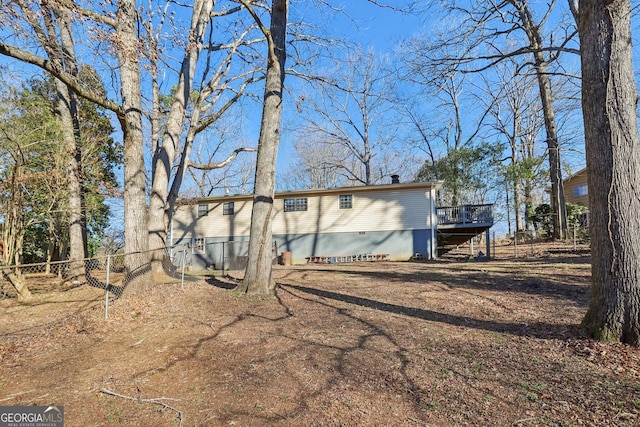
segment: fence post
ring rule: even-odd
[[[498,258],[496,256],[496,238],[495,236],[496,234],[494,230],[493,234],[493,238],[492,242],[493,246],[493,250],[492,254],[494,259]]]
[[[111,255],[108,255],[106,261],[106,275],[105,296],[105,320],[107,320],[108,316],[109,293],[110,283],[110,271],[111,259]]]

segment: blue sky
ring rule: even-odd
[[[345,12],[353,17],[357,26],[349,29],[349,23],[345,22],[344,26],[339,31],[356,42],[366,45],[372,45],[382,53],[394,48],[401,40],[418,33],[423,29],[424,23],[424,17],[419,17],[413,14],[402,13],[388,9],[379,7],[367,2],[351,2],[345,6]]]
[[[402,40],[419,33],[427,31],[429,27],[425,19],[432,19],[433,14],[426,13],[419,16],[403,14],[376,6],[366,0],[343,1],[342,7],[347,15],[351,17],[353,21],[338,13],[319,10],[316,2],[292,2],[292,20],[299,18],[313,22],[320,28],[325,30],[327,36],[337,39],[344,39],[366,46],[374,46],[378,53],[382,54],[390,51]],[[247,142],[257,143],[260,113],[256,110],[251,112],[251,117],[243,121],[244,134],[242,139]],[[292,135],[284,134],[281,147],[279,168],[285,168],[293,142]],[[285,110],[285,118],[295,116],[295,111]],[[580,153],[576,153],[575,159],[576,167],[580,166]],[[556,7],[566,8],[566,2],[559,2]],[[402,1],[391,2],[399,5]],[[290,77],[288,83],[292,83]],[[5,61],[1,58],[0,63]]]

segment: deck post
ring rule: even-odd
[[[491,257],[491,248],[490,233],[488,228],[485,232],[486,236],[486,256],[489,260]]]

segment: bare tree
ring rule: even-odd
[[[252,192],[255,167],[254,158],[238,157],[242,152],[256,152],[255,148],[248,148],[243,145],[250,145],[234,142],[235,136],[241,132],[238,123],[227,118],[218,122],[211,126],[195,146],[191,158],[187,172],[193,187],[185,191],[190,191],[191,197],[208,197],[217,192],[223,192],[227,194],[246,194]],[[219,158],[225,158],[221,161],[215,161]]]
[[[325,144],[340,154],[346,150],[348,156],[330,165],[326,164],[332,158],[326,158],[325,167],[331,168],[344,177],[342,182],[361,185],[369,185],[380,182],[390,176],[397,173],[399,169],[388,170],[386,166],[392,163],[382,157],[391,152],[397,136],[397,123],[392,122],[393,105],[394,74],[372,50],[357,49],[344,58],[338,59],[332,65],[327,67],[329,74],[315,79],[312,94],[297,97],[296,104],[305,121],[305,132],[315,138],[315,143]]]
[[[474,87],[468,83],[468,76],[463,72],[446,64],[433,64],[424,58],[422,51],[435,49],[422,38],[416,37],[406,42],[400,53],[404,65],[403,80],[413,85],[422,99],[428,100],[428,115],[423,112],[424,105],[406,104],[402,111],[415,135],[414,144],[428,156],[419,173],[418,179],[445,180],[444,184],[438,195],[439,203],[455,206],[463,202],[469,203],[473,192],[469,191],[470,170],[467,162],[481,150],[480,134],[485,120],[495,101],[495,97],[489,97],[489,101],[478,102],[469,89]],[[445,45],[438,49],[449,49]]]
[[[83,199],[80,172],[81,151],[80,144],[80,126],[78,120],[78,105],[76,95],[61,81],[55,78],[55,86],[57,94],[56,110],[61,120],[63,141],[67,155],[67,161],[65,166],[68,191],[68,209],[70,249],[69,257],[72,262],[69,270],[70,280],[77,281],[83,280],[84,272],[84,265],[83,260],[86,255],[86,226],[83,217]],[[78,73],[78,68],[74,50],[74,44],[71,29],[71,19],[69,11],[47,3],[42,4],[40,8],[30,8],[28,4],[22,1],[18,1],[19,8],[23,11],[24,19],[32,29],[39,44],[43,47],[54,67],[64,70],[76,78]]]
[[[86,221],[84,217],[84,209],[81,170],[81,139],[77,95],[66,85],[62,81],[55,79],[56,90],[58,94],[57,111],[61,118],[63,125],[64,142],[67,156],[66,171],[69,198],[68,202],[69,228],[69,258],[72,262],[69,265],[68,279],[75,282],[83,282],[85,274],[84,259],[87,255],[86,250]],[[45,3],[43,6],[44,18],[48,39],[41,41],[52,61],[56,61],[56,66],[77,78],[79,72],[71,26],[71,12],[62,8],[50,7]],[[32,22],[32,27],[36,27],[38,22]]]
[[[349,156],[347,147],[326,143],[322,141],[323,135],[315,135],[313,130],[305,128],[300,133],[294,145],[293,154],[285,180],[287,184],[287,189],[317,189],[344,186],[345,178],[341,171],[350,167],[345,163]]]
[[[566,235],[567,226],[562,179],[560,152],[561,145],[559,140],[554,107],[554,96],[552,88],[550,64],[554,63],[562,52],[579,53],[572,45],[576,34],[575,26],[562,17],[553,21],[561,23],[551,31],[547,29],[552,17],[557,14],[555,0],[543,6],[536,4],[532,7],[528,0],[506,0],[502,2],[493,2],[473,1],[464,6],[457,3],[443,3],[450,17],[461,21],[453,23],[459,28],[449,28],[439,35],[439,39],[434,42],[434,46],[455,46],[459,53],[454,56],[434,56],[427,50],[424,54],[429,56],[432,63],[457,68],[463,65],[466,72],[480,72],[489,69],[508,58],[523,56],[529,58],[528,66],[532,68],[537,78],[539,94],[543,109],[551,186],[551,203],[554,214],[554,238],[563,239]]]
[[[250,0],[239,0],[254,18],[267,40],[267,67],[263,103],[263,107],[256,168],[248,260],[244,279],[237,289],[241,292],[251,294],[268,295],[274,293],[275,285],[272,279],[272,224],[275,190],[275,171],[278,148],[280,140],[285,71],[288,9],[288,0],[273,0],[271,5],[269,29],[265,26]]]
[[[640,244],[637,238],[640,233],[640,199],[637,192],[640,187],[640,142],[637,119],[637,93],[633,72],[630,22],[631,6],[629,0],[583,0],[570,3],[575,11],[580,33],[582,77],[582,100],[589,181],[590,224],[592,260],[592,290],[590,304],[582,325],[587,334],[605,341],[627,343],[640,346]]]
[[[190,159],[192,147],[197,135],[213,125],[241,98],[249,85],[261,78],[255,76],[259,69],[252,66],[236,74],[231,74],[233,58],[240,56],[239,49],[244,46],[249,46],[257,41],[248,38],[255,26],[244,24],[240,18],[237,23],[242,28],[229,33],[230,41],[224,44],[215,43],[212,33],[214,19],[237,16],[241,7],[236,5],[216,11],[214,0],[199,0],[194,3],[187,43],[184,48],[184,54],[178,74],[178,81],[166,119],[162,136],[158,142],[154,141],[154,154],[152,164],[152,191],[149,209],[149,244],[153,252],[152,263],[154,270],[160,270],[169,225],[174,206],[186,173],[191,168],[210,170],[222,168],[234,160],[240,152],[256,151],[252,148],[242,148],[235,151],[224,161],[216,161],[212,158],[207,164],[192,164]],[[154,110],[151,120],[155,130],[151,134],[158,134],[159,106],[157,90],[159,86],[154,82]],[[151,20],[146,25],[152,41],[157,39]],[[157,76],[158,58],[151,58],[153,74]],[[206,57],[202,66],[197,66],[204,50]],[[198,91],[194,98],[194,81]]]
[[[33,49],[0,43],[0,53],[35,65],[50,73],[69,87],[70,91],[114,112],[120,124],[124,140],[125,252],[130,253],[126,258],[129,279],[136,279],[145,274],[148,267],[148,246],[156,250],[154,260],[161,260],[173,204],[178,196],[183,179],[190,166],[190,151],[196,136],[218,120],[244,93],[249,84],[261,78],[254,76],[261,70],[253,68],[251,47],[241,62],[249,65],[240,71],[230,63],[241,46],[249,46],[256,41],[247,39],[256,26],[230,22],[229,43],[217,43],[209,30],[213,19],[236,15],[241,8],[234,2],[213,11],[214,0],[198,0],[194,6],[187,41],[174,38],[170,47],[161,45],[161,40],[167,33],[162,26],[166,20],[172,25],[170,11],[137,10],[134,0],[120,0],[113,5],[88,3],[86,9],[66,0],[56,4],[56,16],[74,16],[74,22],[58,20],[68,26],[75,25],[78,31],[96,33],[96,38],[92,39],[96,63],[107,56],[106,64],[110,65],[114,56],[118,65],[110,71],[119,90],[120,101],[114,101],[88,87],[83,87],[69,68],[46,57],[36,56]],[[152,168],[152,188],[149,211],[146,207],[146,177],[144,159],[143,108],[141,66],[147,66],[152,72],[152,110],[150,115],[154,152]],[[178,83],[163,124],[160,112],[159,67],[170,71],[169,57],[181,46],[185,52],[177,73]],[[45,15],[30,3],[17,2],[2,13],[6,23],[33,15],[40,20]],[[42,31],[33,25],[28,28],[8,27],[17,34],[34,33],[46,51],[57,52],[44,37],[38,37]],[[197,166],[201,169],[219,167],[249,148],[231,154],[230,159]],[[198,61],[203,50],[208,54],[204,61]],[[168,2],[166,7],[180,7],[177,3]],[[202,64],[202,69],[197,69],[196,64]],[[177,35],[180,29],[172,27]],[[128,286],[133,291],[138,286]]]
[[[487,79],[486,88],[478,102],[482,102],[482,98],[491,100],[490,116],[487,123],[493,131],[494,136],[501,140],[506,140],[508,149],[504,159],[509,161],[504,172],[507,187],[512,190],[512,199],[516,231],[521,231],[529,228],[529,219],[533,213],[532,202],[532,194],[543,158],[535,147],[544,125],[541,106],[539,100],[535,95],[536,85],[535,76],[530,74],[520,74],[518,64],[512,61],[506,61],[495,67],[496,71],[493,83]]]

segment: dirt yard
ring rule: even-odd
[[[484,426],[640,426],[640,350],[621,345],[605,345],[579,337],[577,329],[588,303],[590,265],[584,251],[576,253],[523,247],[520,260],[473,261],[461,256],[434,262],[398,263],[362,263],[276,267],[277,298],[262,301],[233,294],[234,278],[214,278],[156,285],[143,297],[112,302],[105,321],[104,291],[86,286],[62,292],[36,293],[37,301],[23,306],[8,298],[0,302],[0,405],[64,405],[66,426]]]

